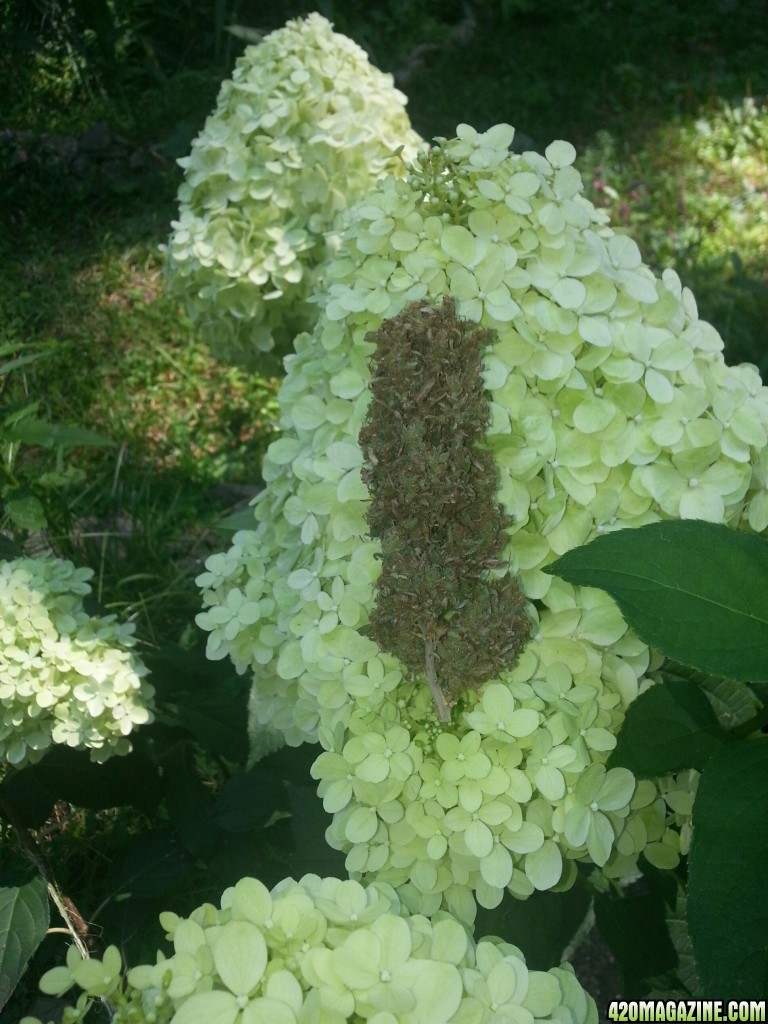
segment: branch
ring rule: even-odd
[[[424,640],[425,660],[425,675],[435,703],[438,721],[447,722],[451,720],[451,712],[437,679],[434,656],[435,650],[434,643],[430,640]]]
[[[48,867],[36,841],[32,837],[24,824],[20,822],[14,808],[0,788],[0,809],[16,833],[26,856],[32,863],[45,881],[50,898],[57,908],[75,945],[83,958],[90,958],[90,952],[87,944],[88,934],[87,924],[72,901],[61,893]]]

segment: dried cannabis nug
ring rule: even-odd
[[[475,688],[514,664],[532,629],[524,609],[525,599],[514,575],[494,578],[510,521],[496,500],[497,476],[493,456],[483,443],[489,412],[481,375],[483,350],[493,341],[494,334],[456,316],[453,300],[446,296],[440,309],[419,301],[366,336],[377,346],[372,357],[372,403],[359,439],[366,461],[363,477],[372,497],[367,516],[371,534],[382,542],[382,571],[377,583],[376,600],[366,631],[382,648],[398,657],[412,672],[427,678],[441,722],[450,719],[450,708],[462,690]]]

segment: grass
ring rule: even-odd
[[[580,157],[580,166],[593,202],[610,210],[612,224],[635,237],[648,263],[657,271],[672,266],[696,295],[701,316],[715,324],[724,340],[727,362],[754,362],[768,380],[768,165],[768,107],[748,97],[734,105],[721,100],[707,104],[694,115],[675,116],[644,135],[640,141],[622,139],[603,130]]]
[[[54,197],[41,193],[39,205],[20,206],[17,215],[33,225],[23,244],[0,254],[5,270],[0,288],[0,301],[5,313],[0,331],[0,348],[46,346],[46,357],[4,377],[3,408],[18,411],[36,401],[36,416],[51,423],[77,425],[113,442],[110,447],[59,450],[28,446],[14,456],[14,471],[43,498],[50,523],[43,542],[63,556],[92,565],[100,585],[99,599],[110,610],[137,617],[137,631],[153,644],[179,639],[198,608],[193,578],[210,546],[221,542],[208,529],[228,507],[259,485],[262,454],[275,431],[277,382],[273,366],[261,376],[216,363],[164,286],[162,256],[158,249],[173,214],[173,177],[148,174],[148,184],[163,184],[163,193],[140,212],[120,201],[105,214],[91,209],[70,234],[65,234],[66,209],[48,221],[43,213]],[[40,181],[32,180],[24,200],[34,199]],[[48,475],[57,479],[40,493]]]

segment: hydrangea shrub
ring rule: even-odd
[[[103,761],[115,754],[127,754],[131,748],[129,737],[134,728],[152,720],[153,689],[144,679],[148,671],[132,648],[135,642],[132,623],[119,623],[114,615],[91,617],[83,607],[83,600],[91,591],[92,569],[75,567],[71,562],[50,557],[22,558],[0,562],[0,757],[16,766],[38,761],[54,743],[89,750],[92,761]]]
[[[335,246],[334,223],[386,171],[403,165],[396,151],[414,152],[421,140],[410,128],[403,94],[394,88],[392,77],[371,66],[364,51],[345,36],[333,32],[329,21],[315,13],[292,21],[245,50],[230,79],[222,85],[216,107],[182,164],[186,175],[179,192],[180,213],[167,247],[170,280],[217,356],[247,364],[272,347],[288,349],[296,333],[311,328],[318,310],[310,301],[318,272]]]
[[[44,992],[61,996],[76,984],[84,990],[76,1006],[64,1010],[64,1024],[83,1021],[94,998],[105,998],[113,1009],[115,1024],[326,1024],[367,1021],[371,1024],[493,1024],[533,1024],[534,1020],[597,1024],[596,1007],[567,964],[546,972],[529,970],[519,949],[497,939],[473,940],[464,926],[445,912],[430,919],[406,913],[391,888],[376,883],[365,888],[354,881],[308,875],[297,881],[287,878],[271,891],[254,878],[245,878],[223,893],[220,909],[205,903],[185,919],[168,912],[159,918],[175,951],[167,958],[158,953],[157,964],[132,967],[123,982],[121,958],[116,947],[110,947],[102,959],[82,959],[72,946],[65,966],[53,968],[40,981]],[[19,1024],[41,1024],[36,1018],[25,1017]]]
[[[494,907],[507,889],[517,896],[570,884],[578,861],[590,862],[617,878],[633,868],[641,851],[658,867],[674,867],[688,840],[685,813],[698,777],[690,772],[657,784],[605,765],[630,702],[652,681],[661,659],[629,631],[613,601],[602,592],[573,586],[543,571],[557,556],[601,533],[669,518],[699,518],[761,532],[768,524],[764,445],[768,439],[768,394],[753,366],[726,367],[717,331],[698,319],[694,298],[671,269],[656,278],[629,237],[613,232],[605,214],[584,198],[571,144],[555,141],[543,153],[510,153],[513,129],[501,124],[482,134],[463,124],[454,137],[416,158],[405,178],[385,177],[353,211],[342,245],[326,271],[321,316],[313,332],[298,338],[280,395],[282,436],[270,446],[264,465],[265,489],[254,502],[254,529],[237,533],[228,552],[211,556],[199,581],[206,610],[196,620],[209,633],[207,654],[253,674],[251,748],[257,757],[270,730],[290,744],[319,741],[324,749],[312,769],[331,822],[327,840],[347,853],[348,871],[391,883],[411,908],[430,915],[442,906],[471,921],[476,903]],[[439,309],[448,294],[458,317],[492,334],[483,354],[482,376],[488,412],[483,445],[494,457],[496,499],[510,523],[495,577],[515,576],[527,600],[532,635],[518,659],[480,687],[452,693],[450,721],[441,721],[424,674],[381,648],[368,629],[381,570],[381,544],[368,525],[370,471],[359,440],[372,401],[371,364],[378,329],[418,303]]]

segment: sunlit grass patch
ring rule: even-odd
[[[45,344],[47,356],[1,378],[4,409],[11,411],[38,402],[36,415],[50,423],[78,425],[114,442],[109,446],[93,448],[18,446],[11,452],[16,478],[37,493],[43,481],[51,481],[41,496],[48,513],[48,528],[33,543],[96,569],[97,598],[107,610],[136,619],[138,635],[153,644],[179,639],[199,608],[193,578],[216,541],[209,529],[226,510],[258,489],[262,456],[276,429],[276,380],[274,363],[262,375],[217,363],[166,290],[161,255],[152,241],[130,243],[107,236],[92,238],[88,247],[41,244],[13,261],[3,289],[10,314],[1,333],[3,342],[23,353]]]
[[[649,263],[657,270],[673,266],[696,294],[701,315],[713,322],[725,339],[729,361],[756,361],[764,373],[768,367],[763,328],[768,316],[768,106],[748,97],[735,104],[715,100],[693,116],[673,118],[631,141],[600,131],[593,145],[581,155],[580,163],[586,182],[591,182],[590,199],[609,210],[613,224],[619,225],[635,238]]]

